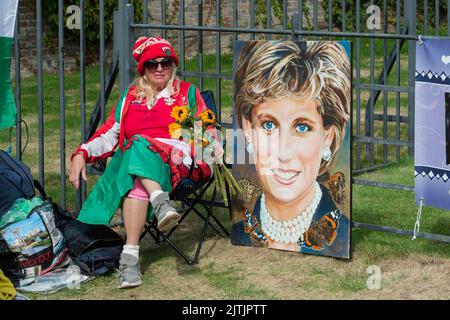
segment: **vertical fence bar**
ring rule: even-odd
[[[401,124],[400,123],[400,116],[401,112],[400,105],[400,93],[398,90],[396,93],[396,141],[400,141],[401,138],[400,133],[401,133],[400,128]],[[396,64],[396,85],[400,87],[400,76],[401,66],[400,45],[400,41],[398,38],[396,41],[396,55],[397,59]],[[400,13],[401,9],[400,4],[400,0],[397,0],[396,5],[396,30],[397,34],[400,34]],[[401,156],[400,151],[401,151],[400,146],[396,146],[396,160],[399,161]]]
[[[317,0],[313,0],[313,30],[316,31],[318,30],[318,2]],[[315,36],[314,39],[317,39],[317,36]]]
[[[148,24],[149,23],[148,8],[148,0],[143,0],[143,19],[142,19],[144,24]],[[149,29],[145,29],[139,32],[141,33],[139,34],[147,36],[149,35]]]
[[[149,21],[148,16],[148,0],[143,0],[143,22],[144,24],[148,24]]]
[[[439,14],[439,0],[435,0],[435,35],[438,36],[439,36],[439,23],[440,19]]]
[[[360,46],[361,48],[360,41],[360,37],[356,37],[356,58],[355,56],[356,61],[356,134],[359,138],[361,135],[361,111],[360,107],[361,103],[360,74]],[[361,145],[360,141],[356,141],[356,169],[361,169]],[[360,31],[360,0],[356,0],[356,32],[359,33]]]
[[[180,57],[181,55],[180,63],[180,67],[182,75],[183,80],[185,80],[185,31],[183,28],[180,32],[179,38],[180,48]],[[185,2],[184,0],[180,0],[179,23],[181,26],[185,26]]]
[[[271,4],[270,0],[266,0],[266,17],[267,19],[266,23],[266,27],[267,29],[271,29],[272,21],[271,8]],[[266,34],[266,39],[271,40],[272,38],[271,34]]]
[[[128,0],[119,0],[119,21],[120,27],[117,29],[120,33],[119,39],[121,39],[121,43],[119,45],[119,70],[120,74],[119,78],[120,90],[120,94],[122,94],[130,84],[132,80],[133,75],[133,71],[131,67],[132,54],[131,50],[134,39],[134,35],[133,31],[130,27],[130,23],[134,20],[134,11]]]
[[[328,0],[328,31],[331,32],[332,30],[332,0]],[[331,36],[329,39],[331,40]]]
[[[114,29],[117,33],[117,37],[115,33],[115,46],[117,43],[119,55],[119,95],[122,95],[125,89],[124,63],[124,59],[123,44],[122,45],[125,30],[124,23],[124,6],[125,4],[123,0],[119,0],[118,4],[117,19],[117,25],[114,26]]]
[[[217,32],[216,33],[216,72],[217,74],[221,74],[221,32],[219,31]],[[222,82],[220,78],[216,78],[216,82],[217,112],[218,121],[220,124],[222,120],[221,117],[221,88]],[[220,29],[221,9],[221,4],[220,0],[216,0],[216,27]],[[252,15],[253,10],[249,13]],[[252,0],[253,3],[254,0]]]
[[[84,22],[85,6],[85,0],[80,0],[80,106],[81,128],[81,143],[84,143],[86,140],[86,102],[85,71],[85,32],[84,28],[85,26]],[[87,187],[85,181],[80,177],[81,196],[80,200],[81,200],[80,204],[82,205],[86,199],[87,191]]]
[[[301,31],[302,31],[303,27],[303,0],[298,0],[298,16],[299,14],[298,23],[298,30]],[[301,35],[299,35],[298,38],[298,40],[302,40],[303,36]]]
[[[388,138],[388,123],[387,119],[388,111],[388,94],[384,88],[383,93],[383,138],[386,139]],[[384,63],[383,72],[383,81],[384,85],[387,85],[387,71],[388,67],[387,54],[387,41],[388,40],[384,39],[383,48],[383,65]],[[388,28],[388,11],[387,0],[384,0],[383,5],[383,12],[384,20],[383,18],[384,25],[383,30],[385,34],[387,34]],[[383,163],[388,164],[388,146],[385,144],[383,144]]]
[[[203,33],[200,29],[198,33],[199,34],[198,43],[198,66],[199,78],[198,76],[199,90],[202,91],[203,89],[203,78],[201,74],[203,71]],[[198,26],[203,26],[203,2],[202,0],[198,0]]]
[[[428,0],[424,0],[423,8],[424,20],[424,34],[427,35],[428,35]]]
[[[253,29],[255,28],[255,0],[250,0],[250,12],[249,10],[250,18],[250,28]],[[255,40],[255,34],[253,33],[251,33],[251,40]]]
[[[298,26],[299,22],[299,17],[298,13],[294,13],[292,16],[292,24],[291,29],[292,33],[292,37],[291,41],[295,41],[294,42],[299,40],[299,36],[295,33],[296,31],[296,26]]]
[[[233,28],[237,28],[238,23],[237,19],[238,15],[237,16],[238,9],[237,4],[237,0],[233,0],[232,9],[232,26]],[[234,32],[233,35],[233,39],[235,42],[238,38],[238,36],[237,32]]]
[[[450,36],[450,0],[447,0],[447,36]]]
[[[39,149],[39,181],[43,187],[45,187],[44,180],[44,134],[43,103],[43,78],[42,61],[43,63],[42,54],[42,0],[36,0],[36,31],[37,53],[37,64],[38,86],[38,127]]]
[[[63,209],[66,209],[66,162],[65,158],[66,154],[65,149],[65,97],[64,86],[65,82],[64,75],[64,0],[58,0],[58,32],[59,54],[59,98],[60,120],[60,183],[61,187],[60,192],[60,204]]]
[[[368,120],[369,118],[369,137],[374,138],[374,102],[375,104],[374,97],[374,71],[375,73],[374,64],[374,50],[375,46],[374,42],[374,38],[370,38],[370,94],[369,115]],[[369,151],[370,165],[374,167],[374,144],[369,142]],[[371,5],[373,5],[375,1],[371,0]],[[373,33],[373,30],[370,31]]]
[[[346,0],[343,0],[342,3],[342,31],[345,32],[346,32]]]
[[[104,11],[104,0],[100,0],[99,16],[100,22],[99,20],[100,43],[100,55],[99,59],[100,67],[100,107],[101,121],[103,124],[106,120],[105,103],[105,79],[104,70],[105,48],[105,37],[104,22],[105,18]]]
[[[125,62],[126,82],[126,88],[130,85],[134,78],[135,69],[132,64],[133,59],[132,50],[135,40],[135,33],[134,29],[129,26],[134,22],[134,7],[126,0],[124,22],[125,26],[127,26],[125,30],[124,43]]]
[[[283,0],[283,30],[287,30],[288,28],[287,18],[288,18],[287,8],[288,4],[287,0]],[[288,35],[284,36],[284,40],[288,40],[287,39]]]
[[[408,84],[409,88],[408,99],[408,141],[413,142],[414,140],[414,113],[415,95],[414,91],[415,81],[415,56],[416,52],[415,47],[416,41],[412,40],[408,40],[408,61],[409,79]],[[409,0],[404,2],[405,11],[408,21],[407,20],[408,26],[409,34],[415,36],[416,34],[416,0]],[[414,153],[414,145],[409,148],[411,155],[415,154]]]
[[[162,25],[166,25],[166,0],[161,0],[161,17]],[[163,29],[162,32],[162,36],[165,40],[167,36],[167,33],[166,29]]]
[[[22,138],[21,125],[21,87],[20,64],[20,35],[19,31],[20,27],[20,21],[19,19],[20,15],[18,8],[16,18],[16,22],[14,34],[14,40],[15,74],[15,82],[16,104],[16,157],[18,160],[22,160],[22,143],[21,136]]]

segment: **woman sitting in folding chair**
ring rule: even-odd
[[[177,126],[174,119],[181,106],[186,106],[196,117],[207,109],[198,89],[192,84],[179,80],[176,76],[178,57],[170,43],[166,39],[141,37],[136,42],[133,49],[133,55],[137,63],[138,76],[134,83],[125,92],[117,105],[113,109],[106,123],[101,126],[89,140],[74,152],[70,168],[70,180],[74,187],[78,188],[81,174],[86,181],[86,170],[85,163],[91,163],[105,158],[113,154],[114,150],[119,146],[104,173],[83,205],[78,217],[81,222],[92,224],[108,224],[119,206],[123,208],[124,221],[126,234],[126,243],[121,254],[119,272],[119,288],[133,287],[142,284],[139,262],[139,239],[147,219],[154,215],[158,222],[158,228],[162,231],[167,231],[177,224],[180,217],[169,197],[169,193],[181,179],[189,174],[190,165],[194,165],[190,178],[194,181],[204,181],[211,178],[212,172],[209,164],[199,160],[192,164],[193,146],[178,139],[171,139],[172,133]],[[212,154],[218,157],[222,155],[223,151],[220,142]]]

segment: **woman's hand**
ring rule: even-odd
[[[69,179],[71,183],[75,188],[76,189],[78,189],[80,180],[79,177],[81,172],[83,180],[87,181],[86,168],[86,166],[84,158],[82,154],[78,154],[73,157],[69,170]]]

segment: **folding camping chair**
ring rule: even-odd
[[[227,205],[222,201],[215,199],[218,193],[215,186],[213,192],[211,199],[204,199],[205,193],[213,182],[213,179],[203,182],[195,182],[189,179],[194,166],[191,166],[188,176],[182,180],[170,194],[171,201],[182,201],[182,207],[181,212],[182,216],[177,225],[175,226],[166,234],[158,229],[156,218],[146,223],[144,231],[139,239],[142,239],[148,232],[157,243],[166,242],[189,264],[193,264],[197,263],[203,243],[205,239],[208,227],[210,227],[219,235],[223,237],[227,237],[231,234],[228,231],[213,213],[213,208],[216,207],[228,208],[231,219],[231,207],[230,203]],[[191,212],[193,212],[204,221],[194,257],[190,257],[177,246],[170,238],[173,233]],[[219,120],[215,103],[213,92],[209,90],[200,92],[206,104],[214,113]],[[200,205],[206,210],[206,215],[200,212],[196,207]],[[226,191],[228,199],[230,199],[230,190],[226,184]]]

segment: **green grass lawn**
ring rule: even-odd
[[[450,244],[416,238],[413,242],[409,237],[360,229],[352,229],[352,260],[345,261],[271,250],[231,246],[229,239],[218,238],[209,230],[198,265],[188,266],[166,245],[156,245],[147,237],[142,246],[142,266],[145,284],[133,290],[120,290],[115,288],[115,275],[95,279],[83,285],[77,290],[65,290],[53,295],[30,295],[37,299],[223,299],[306,299],[341,298],[358,299],[435,298],[446,299],[450,298],[448,290]],[[353,205],[352,218],[356,221],[412,230],[417,210],[412,192],[383,189],[356,185],[353,189]],[[59,202],[61,194],[59,148],[60,125],[59,106],[59,80],[56,74],[44,74],[44,108],[45,188],[54,201]],[[22,116],[29,126],[29,143],[23,156],[23,161],[30,166],[35,177],[39,176],[38,152],[37,87],[36,77],[22,79]],[[65,93],[66,97],[65,126],[66,163],[68,167],[70,155],[80,142],[79,72],[66,73]],[[414,185],[413,174],[414,163],[403,147],[401,161],[382,170],[363,175],[357,178],[410,185]],[[421,231],[450,235],[450,217],[448,211],[429,208],[423,208]],[[199,219],[192,217],[174,235],[174,240],[190,253],[194,254],[194,243],[199,234],[201,226]],[[94,106],[99,90],[99,66],[93,66],[86,69],[86,100],[88,117]],[[223,80],[221,84],[222,98],[218,103],[222,106],[223,119],[230,119],[232,102],[232,82]],[[368,276],[367,269],[370,265],[378,265],[382,271],[382,290],[368,290],[366,284]],[[362,82],[370,82],[367,72],[370,62],[366,41],[361,41],[362,51]],[[67,208],[75,208],[75,195],[70,186],[66,175]],[[232,56],[223,54],[222,71],[231,75]],[[216,59],[212,56],[205,56],[205,71],[214,72]],[[6,149],[8,142],[8,129],[0,132],[0,148]],[[107,110],[111,110],[118,97],[117,85],[108,101]],[[383,54],[382,46],[375,49],[376,64],[379,72]],[[226,226],[231,227],[226,211],[217,209],[217,214]],[[215,91],[216,80],[206,79],[203,83],[203,88]],[[400,100],[402,114],[407,114],[407,97],[403,94]],[[197,61],[192,59],[186,63],[186,70],[196,71]],[[407,78],[407,64],[402,56],[401,77]],[[98,177],[89,176],[88,191],[92,188]],[[395,106],[395,97],[389,94],[388,103],[389,107]],[[395,137],[395,129],[391,125],[388,130],[390,137]],[[401,130],[401,139],[406,139],[406,125]],[[382,135],[382,127],[378,124],[376,128],[377,135]],[[361,94],[363,107],[369,96]],[[395,74],[389,77],[389,84],[394,84]],[[198,79],[186,79],[195,83]]]

